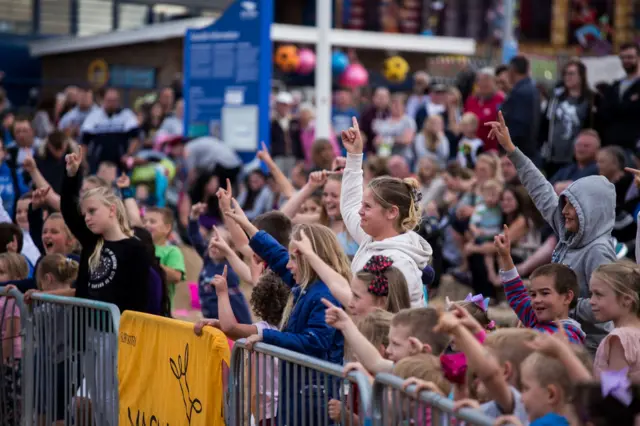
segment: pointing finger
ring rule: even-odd
[[[227,266],[225,263],[223,270],[222,276],[226,279],[227,277]]]
[[[358,121],[356,117],[354,115],[352,118],[352,124],[354,129],[358,132],[360,131]]]
[[[624,169],[626,172],[634,174],[636,176],[640,176],[640,170],[628,167],[624,167],[626,168]]]
[[[321,301],[327,308],[335,308],[335,305],[334,305],[328,300],[324,298],[322,298]]]

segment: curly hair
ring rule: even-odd
[[[266,270],[260,277],[257,284],[253,290],[250,299],[250,303],[255,314],[263,320],[272,325],[279,325],[290,294],[290,289],[278,275],[270,270]]]

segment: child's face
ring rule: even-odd
[[[219,249],[217,248],[212,244],[211,245],[211,240],[208,247],[208,254],[211,259],[217,263],[218,263],[222,262],[225,258],[225,256],[221,253]]]
[[[352,296],[349,305],[349,313],[355,318],[361,318],[365,316],[377,307],[379,307],[375,296],[370,293],[367,288],[367,283],[355,277],[352,278],[351,283]]]
[[[315,200],[311,199],[307,199],[302,205],[300,210],[302,214],[314,214],[319,213],[321,207],[319,206]]]
[[[389,332],[389,344],[386,350],[387,358],[395,363],[396,363],[407,357],[420,353],[413,347],[409,338],[411,337],[409,327],[402,325],[391,325]]]
[[[115,205],[108,206],[95,197],[90,197],[81,202],[81,208],[86,224],[90,231],[97,235],[101,235],[114,224],[116,218]]]
[[[30,199],[24,199],[18,201],[16,211],[16,222],[19,227],[23,230],[28,231],[29,229],[28,216],[28,208],[31,201]]]
[[[537,378],[532,364],[525,361],[521,367],[521,380],[522,386],[521,393],[522,401],[529,416],[529,420],[533,421],[553,411],[553,406],[549,387],[542,387]]]
[[[299,265],[298,260],[299,256],[292,250],[290,248],[289,255],[289,260],[286,266],[286,268],[290,271],[294,278],[295,282],[299,282],[300,276]]]
[[[484,200],[485,205],[488,207],[495,207],[499,204],[500,200],[500,192],[493,188],[488,188],[483,190],[482,190],[481,194]]]
[[[56,253],[58,254],[67,255],[71,250],[72,241],[68,236],[65,230],[65,225],[63,220],[58,218],[47,219],[43,226],[42,239],[46,254],[52,254]]]
[[[460,123],[462,133],[467,136],[475,136],[477,129],[477,128],[473,122],[470,122],[465,120]]]
[[[339,217],[340,213],[340,205],[341,183],[337,181],[333,180],[329,180],[325,185],[323,190],[322,201],[323,204],[328,216],[331,218]]]
[[[167,239],[169,234],[171,231],[171,225],[165,223],[161,214],[156,212],[147,212],[144,217],[143,222],[145,229],[151,233],[154,242],[162,242]]]
[[[537,276],[531,280],[529,290],[532,306],[538,320],[543,322],[554,321],[560,319],[564,319],[568,317],[568,313],[571,294],[559,294],[556,289],[555,277],[551,276]]]
[[[593,275],[589,283],[591,293],[590,304],[595,318],[597,322],[605,322],[621,318],[629,312],[629,308],[625,308],[622,304],[625,296],[619,296],[611,286]]]
[[[100,165],[97,172],[97,176],[103,179],[108,183],[113,183],[117,178],[117,170],[115,167],[103,165]]]

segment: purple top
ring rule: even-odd
[[[156,315],[162,315],[162,278],[155,269],[151,266],[149,277],[149,313]]]

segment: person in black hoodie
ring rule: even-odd
[[[615,82],[606,90],[598,118],[603,127],[602,135],[603,145],[618,145],[629,151],[634,150],[636,142],[640,139],[640,122],[638,118],[640,114],[640,46],[635,42],[621,45],[620,52],[620,58],[624,69],[626,73],[626,77]]]
[[[82,246],[76,289],[76,297],[115,304],[121,312],[129,310],[149,313],[150,304],[149,275],[152,264],[149,254],[140,240],[133,235],[123,202],[110,188],[100,187],[86,191],[79,197],[82,175],[79,171],[81,160],[77,152],[66,156],[66,175],[63,181],[61,197],[61,212],[66,224]],[[117,334],[113,332],[111,325],[100,322],[90,315],[84,324],[86,337],[85,354],[88,367],[85,372],[86,388],[90,396],[101,394],[100,398],[92,398],[91,408],[97,424],[113,426],[118,424],[117,401],[117,375],[112,361],[117,354]],[[98,393],[98,383],[101,389]]]

